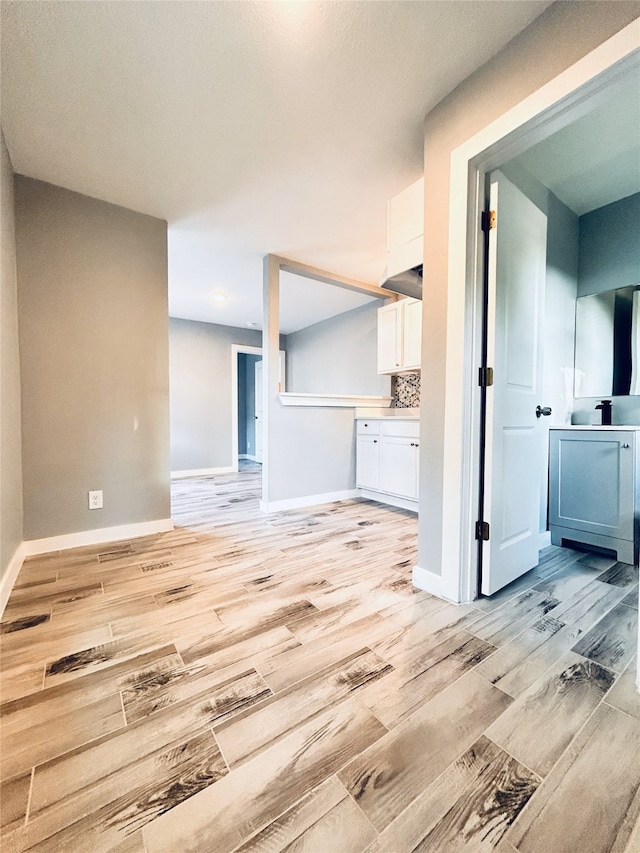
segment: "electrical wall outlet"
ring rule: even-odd
[[[103,494],[102,490],[94,490],[88,492],[88,504],[90,510],[103,508]]]

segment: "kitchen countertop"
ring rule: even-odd
[[[371,419],[386,419],[391,418],[413,420],[419,419],[419,408],[388,408],[384,409],[380,408],[366,407],[368,408],[356,408],[355,413],[355,418],[360,419],[364,418]]]

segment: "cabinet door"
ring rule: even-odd
[[[420,369],[421,363],[421,341],[422,319],[422,302],[418,300],[403,301],[403,365],[404,369]]]
[[[361,488],[375,490],[379,490],[379,449],[380,445],[378,437],[373,435],[359,435],[357,439],[356,472],[356,485]]]
[[[418,440],[404,437],[386,436],[381,438],[380,457],[380,491],[414,500],[418,498]]]
[[[634,479],[635,433],[600,430],[571,431],[550,430],[550,495],[549,520],[551,525],[632,541],[634,537]]]
[[[394,372],[400,369],[402,330],[402,312],[401,303],[395,303],[378,309],[378,373],[385,373]]]

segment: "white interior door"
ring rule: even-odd
[[[263,364],[261,360],[255,362],[254,369],[255,373],[254,378],[255,410],[254,422],[255,424],[255,457],[256,461],[262,463],[263,445],[263,397],[262,388]]]
[[[541,326],[544,304],[547,217],[500,172],[491,175],[490,207],[497,213],[497,223],[489,235],[488,350],[488,365],[494,367],[494,385],[487,389],[485,520],[490,524],[490,539],[483,543],[481,591],[486,595],[492,594],[538,564],[542,452],[541,437],[546,433],[536,415],[536,407],[541,403],[542,377]]]

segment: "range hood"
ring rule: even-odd
[[[417,299],[422,299],[423,277],[423,265],[421,264],[408,270],[395,274],[384,281],[380,286],[393,291]]]

